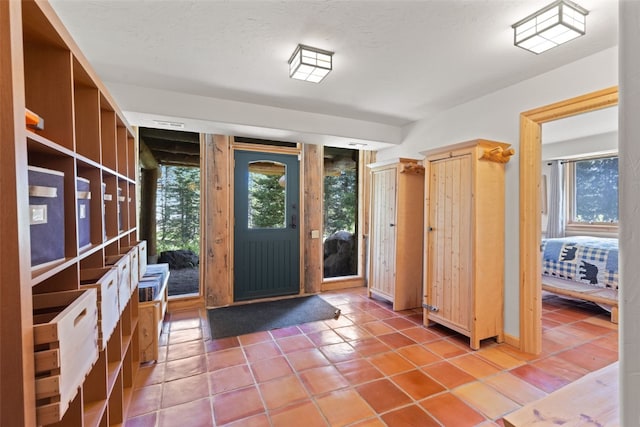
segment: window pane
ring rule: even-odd
[[[575,186],[576,190],[575,201],[575,216],[574,221],[590,223],[595,222],[601,223],[606,222],[618,223],[618,157],[612,158],[586,160],[575,162]]]
[[[358,207],[358,150],[324,147],[324,226],[323,230],[324,246],[324,278],[333,277],[352,276],[358,274],[358,246],[357,229]]]
[[[253,162],[249,163],[248,196],[248,229],[281,228],[286,228],[285,194],[286,186],[286,165],[276,162],[266,160]]]

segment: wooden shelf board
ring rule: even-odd
[[[62,146],[47,138],[28,129],[26,130],[27,138],[27,145],[28,151],[42,153],[52,155],[61,156],[76,157],[75,153],[67,148]]]
[[[112,362],[108,363],[107,384],[107,396],[110,396],[113,388],[118,378],[118,374],[120,373],[121,361]]]
[[[82,164],[78,166],[85,167],[93,167],[99,169],[103,168],[102,167],[99,163],[84,156],[76,153],[75,156],[78,162]]]
[[[79,256],[79,260],[81,260],[101,250],[103,245],[99,244],[91,244],[81,249],[80,248],[78,258]]]
[[[122,337],[121,348],[122,350],[121,355],[124,360],[124,358],[127,352],[131,342],[132,335],[130,334],[124,335],[124,333]]]
[[[71,257],[40,268],[36,268],[32,270],[31,275],[32,276],[31,285],[32,287],[55,275],[69,267],[73,265],[77,262],[77,257]]]
[[[100,425],[100,422],[106,410],[107,406],[107,399],[93,402],[85,402],[84,407],[84,427],[96,427]]]
[[[125,387],[123,390],[123,409],[124,419],[126,419],[130,405],[133,392],[133,387]]]

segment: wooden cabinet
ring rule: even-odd
[[[0,426],[26,426],[56,423],[63,426],[102,426],[123,424],[139,364],[137,297],[137,280],[127,282],[125,288],[111,271],[106,259],[123,253],[123,249],[137,245],[136,208],[132,203],[123,203],[120,212],[115,205],[109,206],[103,194],[108,193],[135,201],[137,140],[134,132],[48,3],[40,0],[0,2],[0,191],[2,198],[0,261],[0,361]],[[52,171],[63,180],[55,192],[60,199],[60,206],[46,207],[30,202],[28,166]],[[62,217],[55,230],[62,230],[55,256],[42,263],[33,261],[30,249],[50,245],[51,233],[34,234],[34,226],[54,218]],[[25,118],[27,109],[31,113],[28,123]]]
[[[402,310],[419,307],[421,303],[422,283],[422,248],[424,169],[416,160],[404,159],[376,163],[368,165],[371,171],[371,195],[369,257],[369,275],[368,286],[369,296],[376,295],[393,302],[393,310]]]
[[[424,152],[426,173],[425,184],[425,278],[424,323],[436,322],[469,337],[471,348],[478,349],[480,340],[495,336],[500,343],[503,337],[504,225],[504,166],[513,152],[507,144],[483,140],[475,140],[431,151]]]

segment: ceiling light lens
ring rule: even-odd
[[[333,52],[330,52],[302,45],[298,45],[296,49],[289,60],[289,75],[291,78],[318,83],[332,70],[332,58]]]
[[[535,53],[540,53],[585,34],[586,30],[586,16],[589,12],[580,6],[568,0],[558,0],[553,3],[527,17],[513,25],[514,31],[514,45]]]

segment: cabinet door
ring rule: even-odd
[[[393,298],[395,287],[396,261],[396,234],[395,230],[396,212],[396,193],[397,181],[395,168],[372,172],[372,185],[373,191],[372,195],[371,252],[370,263],[371,267],[370,288]]]
[[[471,211],[472,187],[470,154],[447,159],[430,162],[428,205],[428,232],[427,281],[428,304],[437,308],[437,312],[429,313],[429,318],[436,320],[440,318],[461,329],[470,330],[472,314],[472,275],[471,266],[472,254]]]

